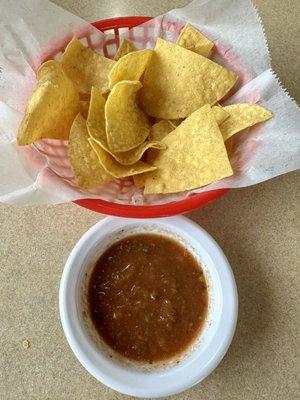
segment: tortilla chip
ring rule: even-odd
[[[137,101],[137,96],[142,84],[138,81],[121,81],[115,85],[109,95],[105,105],[106,131],[109,149],[114,153],[123,152],[127,151],[139,146],[148,137],[150,130],[150,125],[148,117],[139,107]]]
[[[164,138],[162,142],[167,145],[167,149],[159,154],[154,163],[158,170],[147,174],[145,185],[145,193],[172,193],[197,188],[208,184],[233,174],[227,154],[222,135],[215,120],[214,116],[208,104],[195,112]]]
[[[273,116],[272,112],[256,104],[249,104],[243,103],[241,104],[235,104],[223,107],[223,110],[229,114],[229,118],[224,121],[220,127],[224,140],[225,141],[238,132],[244,129],[248,128],[261,122],[266,121]]]
[[[165,40],[158,38],[156,45],[154,54],[145,72],[143,82],[143,87],[141,95],[141,104],[146,113],[156,118],[169,119],[185,118],[196,110],[206,104],[212,105],[225,96],[235,83],[237,79],[237,75],[221,66],[206,58],[182,47],[165,41]]]
[[[213,106],[212,109],[212,111],[214,115],[216,121],[218,125],[221,125],[228,117],[229,119],[229,113],[224,110],[225,109],[220,106]]]
[[[158,122],[151,127],[150,132],[149,138],[150,140],[161,141],[165,138],[165,136],[173,130],[175,129],[171,122],[167,120],[162,120]]]
[[[17,142],[19,146],[28,145],[42,138],[50,138],[64,140],[68,140],[71,126],[75,117],[79,111],[79,98],[78,94],[69,78],[65,74],[60,65],[57,61],[48,61],[41,66],[37,74],[38,78],[37,87],[29,101],[22,121],[19,127]]]
[[[84,189],[90,189],[98,186],[106,182],[113,180],[113,177],[104,170],[100,163],[96,154],[89,143],[89,135],[86,126],[86,121],[79,113],[73,123],[71,129],[68,147],[68,151],[69,159],[78,183],[78,186]]]
[[[215,44],[212,42],[198,30],[188,23],[182,29],[178,38],[176,44],[201,55],[205,57],[209,57]]]
[[[97,154],[99,160],[101,164],[106,171],[106,172],[110,174],[116,178],[122,178],[142,173],[147,171],[151,171],[157,168],[140,161],[139,161],[132,165],[121,165],[107,152],[94,140],[90,138],[89,141],[94,150]]]
[[[93,85],[95,87],[103,93],[108,90],[108,75],[115,63],[116,62],[102,56],[89,48],[82,45],[78,39],[74,37],[67,46],[62,56],[61,64],[65,72],[72,81],[80,94],[89,94]]]
[[[126,55],[117,61],[112,69],[109,74],[109,88],[112,89],[114,85],[121,81],[138,81],[141,77],[150,61],[154,50],[145,49],[143,50],[132,52]]]
[[[125,38],[124,38],[117,51],[117,52],[114,57],[114,60],[117,61],[125,55],[137,50],[135,46],[129,41]]]
[[[101,94],[96,88],[92,88],[90,107],[87,122],[87,127],[90,135],[104,150],[108,152],[121,164],[128,165],[136,163],[143,155],[145,151],[149,148],[156,148],[160,149],[164,148],[164,145],[154,140],[145,142],[133,149],[126,152],[118,153],[115,154],[111,152],[108,146],[106,135],[105,126],[105,99]]]
[[[87,100],[81,100],[80,103],[80,111],[81,115],[85,118],[83,119],[87,119],[88,115],[89,107],[90,102]]]
[[[99,90],[94,87],[92,87],[90,104],[88,114],[87,121],[87,125],[88,131],[91,137],[98,141],[100,145],[106,149],[108,148],[106,132],[105,123],[105,106],[106,100]]]

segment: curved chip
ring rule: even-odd
[[[145,193],[172,193],[197,188],[208,184],[233,174],[222,136],[209,105],[207,105],[196,111],[163,139],[163,143],[167,145],[167,149],[159,154],[154,161],[157,170],[146,174],[145,189]]]
[[[235,83],[237,79],[237,74],[229,71],[220,65],[202,56],[182,47],[165,41],[165,40],[158,38],[154,53],[144,75],[143,86],[141,93],[141,103],[145,112],[153,117],[165,119],[177,119],[186,117],[199,108],[206,104],[212,105],[225,96]]]
[[[133,149],[143,143],[148,136],[150,131],[150,124],[147,116],[139,107],[137,101],[137,96],[138,92],[142,86],[139,81],[121,81],[115,85],[109,95],[105,105],[106,132],[109,149],[114,153],[123,152]]]
[[[68,151],[69,159],[78,183],[78,186],[84,189],[91,189],[109,181],[113,180],[113,177],[104,170],[98,159],[97,155],[89,143],[89,135],[86,126],[86,121],[79,113],[72,124],[69,140]]]
[[[145,49],[143,50],[132,52],[119,59],[116,63],[112,69],[109,74],[109,88],[112,89],[114,85],[121,81],[138,81],[141,77],[150,61],[154,50]]]
[[[87,125],[88,131],[91,137],[98,141],[100,145],[104,147],[105,149],[108,148],[106,133],[105,122],[105,106],[106,100],[99,90],[93,87],[91,93],[90,103],[87,120]]]
[[[67,140],[69,136],[71,126],[75,117],[79,111],[79,97],[72,82],[66,75],[58,62],[52,60],[43,64],[38,71],[37,76],[38,78],[37,87],[29,101],[22,121],[19,127],[17,139],[18,146],[28,145],[42,138],[50,138],[63,140]]]
[[[209,57],[215,44],[212,42],[204,35],[198,30],[188,23],[182,29],[178,38],[176,44],[201,55],[205,57]]]
[[[147,171],[151,171],[156,169],[156,167],[147,164],[141,161],[139,161],[132,165],[121,165],[107,152],[94,140],[90,137],[89,141],[94,150],[97,154],[99,160],[101,164],[106,171],[106,172],[110,174],[116,178],[122,178],[142,173]]]
[[[103,93],[108,90],[108,75],[115,63],[116,62],[100,55],[91,49],[83,45],[78,39],[74,37],[67,46],[62,56],[61,64],[65,72],[72,81],[80,94],[89,94],[93,85],[95,87]]]
[[[122,164],[127,165],[133,164],[139,160],[148,148],[155,148],[160,149],[164,148],[164,145],[154,140],[145,142],[133,149],[126,152],[116,153],[116,154],[109,150],[106,136],[105,123],[105,104],[106,100],[96,88],[92,88],[91,98],[90,105],[87,122],[87,125],[90,136],[99,143],[101,147],[112,155],[118,162]]]
[[[135,46],[129,41],[125,38],[124,38],[117,51],[114,57],[114,60],[117,61],[122,57],[125,56],[125,55],[137,50]]]
[[[242,104],[235,104],[223,107],[223,110],[229,114],[229,118],[224,121],[220,126],[220,127],[224,140],[225,141],[238,132],[244,129],[248,128],[261,122],[266,121],[273,116],[272,112],[256,104],[240,103]]]

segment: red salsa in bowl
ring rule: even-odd
[[[208,292],[207,285],[203,271],[199,262],[190,251],[180,243],[172,238],[162,235],[150,233],[143,233],[129,236],[111,245],[99,258],[91,274],[88,286],[88,306],[91,319],[98,333],[105,343],[119,354],[129,359],[140,362],[151,363],[169,360],[186,352],[198,336],[205,322],[208,306]]]

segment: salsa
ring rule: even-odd
[[[171,238],[162,235],[145,233],[129,236],[115,243],[104,252],[97,262],[91,275],[88,287],[88,300],[90,316],[97,331],[106,343],[117,352],[127,358],[138,361],[151,363],[169,359],[184,352],[197,336],[205,321],[208,305],[208,292],[204,274],[199,263],[195,258],[183,245]]]

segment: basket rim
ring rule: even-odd
[[[202,207],[226,194],[231,189],[220,189],[191,195],[185,199],[157,205],[128,205],[110,202],[99,199],[91,199],[87,198],[73,201],[77,205],[102,214],[130,218],[154,218],[165,217],[182,214],[196,209]],[[95,28],[103,32],[107,30],[116,29],[115,34],[118,34],[118,29],[123,27],[132,28],[150,20],[154,17],[144,16],[124,16],[99,20],[92,23]]]

